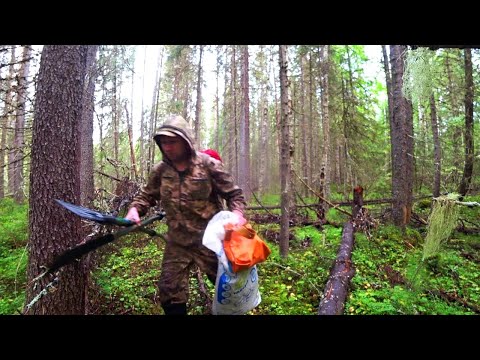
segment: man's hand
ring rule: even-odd
[[[244,217],[242,213],[238,210],[233,210],[232,212],[237,215],[238,222],[237,223],[238,226],[242,226],[246,224],[247,222],[247,221]]]
[[[139,225],[141,223],[138,211],[136,208],[137,207],[131,207],[125,217],[125,219],[131,220]]]

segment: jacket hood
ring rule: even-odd
[[[176,115],[169,116],[166,121],[159,127],[153,138],[159,145],[159,135],[174,136],[179,136],[185,140],[189,146],[191,151],[191,155],[195,154],[195,144],[193,134],[191,128],[189,124],[182,116]]]

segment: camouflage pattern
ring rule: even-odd
[[[228,210],[237,210],[244,214],[245,202],[243,191],[234,182],[233,178],[223,167],[223,163],[206,154],[196,151],[191,131],[187,122],[181,116],[174,116],[167,120],[159,129],[154,138],[158,145],[159,136],[165,131],[172,132],[184,139],[190,147],[190,164],[182,180],[170,160],[163,153],[163,160],[153,167],[148,182],[133,199],[131,205],[136,207],[140,216],[144,215],[150,207],[155,206],[158,200],[166,215],[166,221],[168,226],[166,251],[164,255],[160,285],[161,302],[179,302],[180,298],[184,300],[188,297],[188,273],[185,269],[192,263],[205,264],[207,274],[217,271],[217,260],[215,254],[202,245],[202,239],[204,231],[210,219],[223,208],[218,196],[225,199]]]
[[[189,292],[189,272],[193,262],[204,272],[213,283],[215,282],[218,264],[217,257],[214,252],[203,246],[192,246],[188,247],[180,246],[172,242],[167,244],[164,254],[162,265],[162,271],[158,285],[159,289],[159,296],[160,302],[164,305],[179,303],[187,303]]]
[[[235,184],[232,176],[224,170],[222,163],[206,154],[195,151],[188,124],[183,118],[177,116],[172,119],[173,125],[167,121],[159,130],[159,132],[165,129],[171,130],[173,128],[181,130],[176,132],[189,143],[191,151],[190,166],[182,180],[170,161],[165,155],[162,161],[154,166],[151,173],[147,184],[132,201],[131,206],[135,206],[141,216],[147,212],[148,208],[155,205],[158,200],[166,213],[166,219],[168,227],[168,236],[172,241],[185,246],[201,243],[201,238],[209,220],[223,208],[217,196],[225,199],[227,208],[231,211],[237,210],[244,214],[245,202],[242,190]]]

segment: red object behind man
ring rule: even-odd
[[[223,162],[220,156],[217,151],[216,151],[212,149],[206,149],[201,151],[201,152],[207,154],[212,157],[222,162]]]

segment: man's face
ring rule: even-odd
[[[186,147],[187,145],[185,141],[179,136],[172,137],[163,135],[161,135],[159,141],[160,146],[163,152],[170,160],[174,162],[178,161],[182,161],[186,159],[188,154]]]

